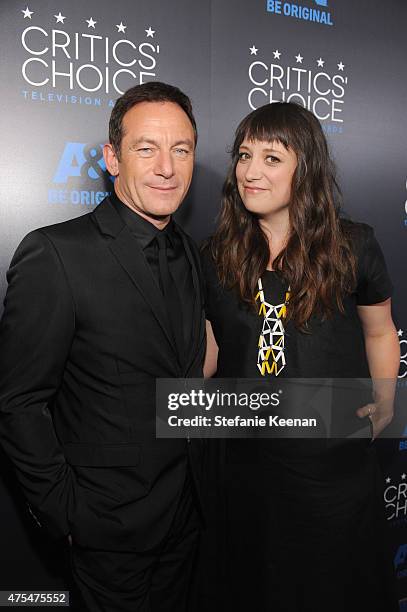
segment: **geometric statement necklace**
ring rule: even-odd
[[[283,320],[286,316],[286,312],[290,294],[290,286],[286,292],[284,303],[276,305],[271,304],[265,300],[261,279],[258,279],[258,286],[259,290],[254,301],[260,300],[259,315],[264,317],[263,325],[258,344],[258,351],[257,366],[262,376],[268,374],[278,376],[284,368],[286,364],[284,351],[285,347],[285,332],[283,324]]]

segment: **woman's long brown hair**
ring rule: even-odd
[[[246,139],[252,141],[279,142],[287,149],[292,149],[297,157],[297,167],[293,175],[289,208],[290,235],[286,246],[274,260],[273,267],[290,285],[290,298],[287,316],[301,329],[306,329],[307,322],[314,313],[325,318],[331,315],[336,304],[343,313],[343,296],[352,290],[355,280],[355,259],[345,225],[339,218],[340,191],[335,178],[335,171],[321,126],[315,116],[301,106],[291,103],[272,103],[259,108],[243,119],[236,131],[232,152],[232,160],[223,188],[221,209],[218,227],[210,242],[210,249],[216,264],[220,281],[225,288],[235,288],[243,301],[253,305],[259,278],[265,273],[270,257],[268,240],[260,227],[257,216],[245,208],[238,191],[235,172],[241,143]]]

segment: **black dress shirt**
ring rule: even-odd
[[[155,239],[158,233],[165,232],[167,236],[167,256],[169,269],[174,281],[180,298],[182,311],[179,318],[178,323],[181,327],[184,340],[185,354],[179,356],[181,365],[190,347],[192,324],[193,326],[194,293],[191,266],[185,251],[182,239],[177,230],[176,225],[171,218],[165,229],[160,230],[151,223],[135,212],[120,200],[114,191],[110,197],[113,204],[123,221],[127,226],[137,241],[144,254],[157,284],[162,292],[158,258],[158,244]]]

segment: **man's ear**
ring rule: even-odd
[[[113,147],[110,143],[106,143],[103,148],[103,154],[105,162],[107,169],[112,176],[117,176],[119,173],[119,163],[115,152]]]

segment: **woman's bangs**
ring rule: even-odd
[[[268,117],[266,122],[264,116],[256,116],[247,126],[244,135],[243,140],[247,140],[252,142],[256,141],[269,142],[280,142],[287,150],[290,146],[292,138],[290,136],[289,132],[284,125],[279,124],[279,122]]]

